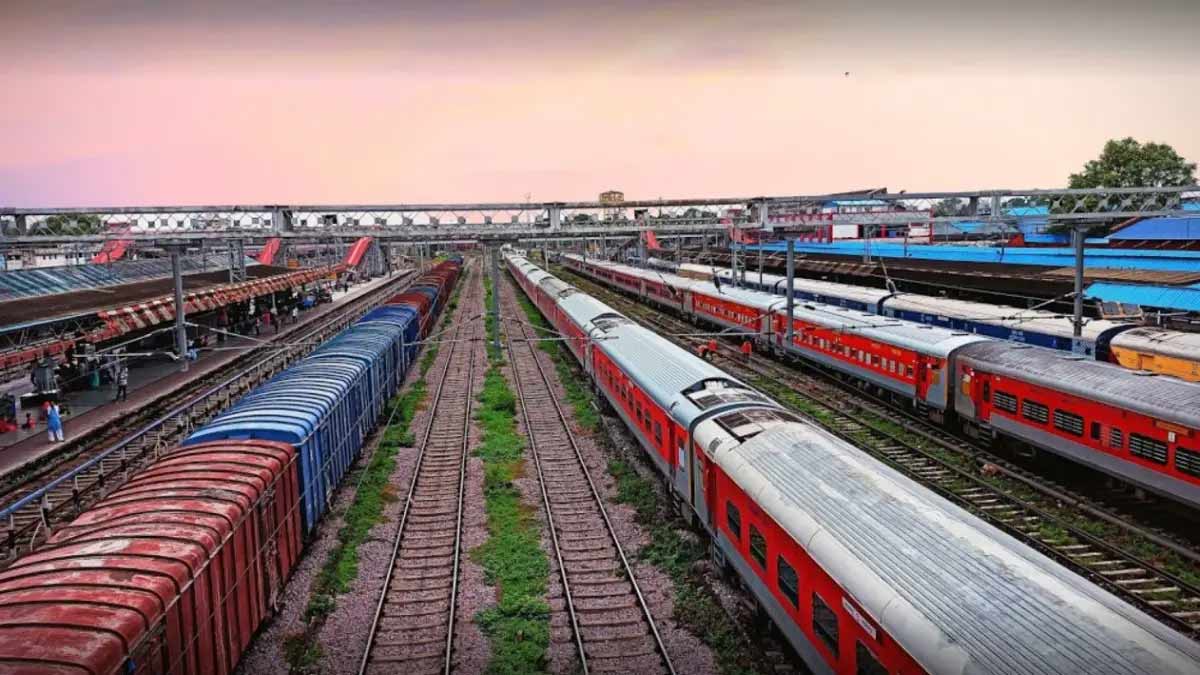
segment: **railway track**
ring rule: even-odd
[[[747,360],[718,354],[722,363],[806,418],[859,447],[1122,598],[1192,639],[1200,640],[1200,585],[1166,568],[1161,559],[1177,555],[1176,567],[1189,567],[1195,575],[1199,552],[1141,524],[1090,504],[1088,499],[1052,483],[920,418],[903,413],[871,395],[823,374],[806,375],[759,353]],[[680,345],[693,347],[707,338],[678,336],[696,331],[689,324],[565,270],[558,272],[609,301]]]
[[[579,449],[570,422],[553,390],[543,359],[539,358],[537,336],[527,324],[519,320],[507,322],[508,347],[516,391],[536,471],[562,591],[561,597],[551,599],[552,610],[565,612],[572,632],[582,673],[599,672],[675,673],[672,662]],[[507,317],[522,317],[511,280],[502,281],[501,301]]]
[[[467,464],[470,448],[470,428],[477,366],[482,365],[477,353],[482,334],[482,321],[472,318],[457,321],[418,444],[419,456],[394,538],[390,562],[358,672],[363,673],[449,673],[452,669],[456,604],[462,547],[463,507]],[[462,300],[469,311],[480,306],[481,282],[472,275]]]
[[[410,274],[378,287],[337,310],[312,319],[312,324],[273,338],[285,346],[264,345],[249,351],[225,366],[177,390],[166,394],[106,432],[81,437],[30,469],[6,478],[3,486],[5,506],[0,507],[0,564],[6,564],[42,541],[56,523],[66,521],[122,483],[136,471],[151,462],[248,391],[278,373],[403,288],[414,276]]]

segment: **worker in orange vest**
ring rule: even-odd
[[[741,345],[741,351],[743,358],[746,362],[749,362],[752,351],[752,344],[748,339],[744,339]]]

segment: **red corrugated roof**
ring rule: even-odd
[[[272,265],[281,248],[282,240],[277,237],[266,240],[263,248],[259,253],[257,259],[261,264],[268,265]]]
[[[372,237],[361,237],[350,249],[344,262],[347,267],[357,267],[361,262],[372,242]]]

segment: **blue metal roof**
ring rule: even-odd
[[[1021,207],[1012,207],[1007,210],[1008,215],[1022,217],[1030,217],[1045,216],[1049,215],[1049,208],[1045,206],[1025,206]]]
[[[1119,240],[1185,240],[1200,239],[1200,218],[1187,218],[1163,217],[1148,219],[1137,223],[1113,233],[1108,239]]]
[[[1105,301],[1161,308],[1200,312],[1200,285],[1189,287],[1172,287],[1104,282],[1097,282],[1088,286],[1085,295]]]
[[[870,243],[870,253],[873,257],[914,259],[1059,267],[1070,267],[1074,265],[1074,256],[1070,247],[1032,247],[908,244],[875,241]],[[1086,266],[1093,267],[1200,272],[1200,251],[1088,248],[1086,252]],[[795,250],[802,253],[844,255],[862,258],[864,243],[861,239],[824,243],[796,241]],[[787,246],[781,242],[763,245],[764,250],[782,252]],[[746,250],[756,250],[758,246],[745,246]]]

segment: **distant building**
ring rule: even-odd
[[[612,190],[601,192],[599,198],[599,202],[605,207],[603,216],[605,220],[618,220],[623,218],[624,210],[623,205],[625,200],[623,191]]]

